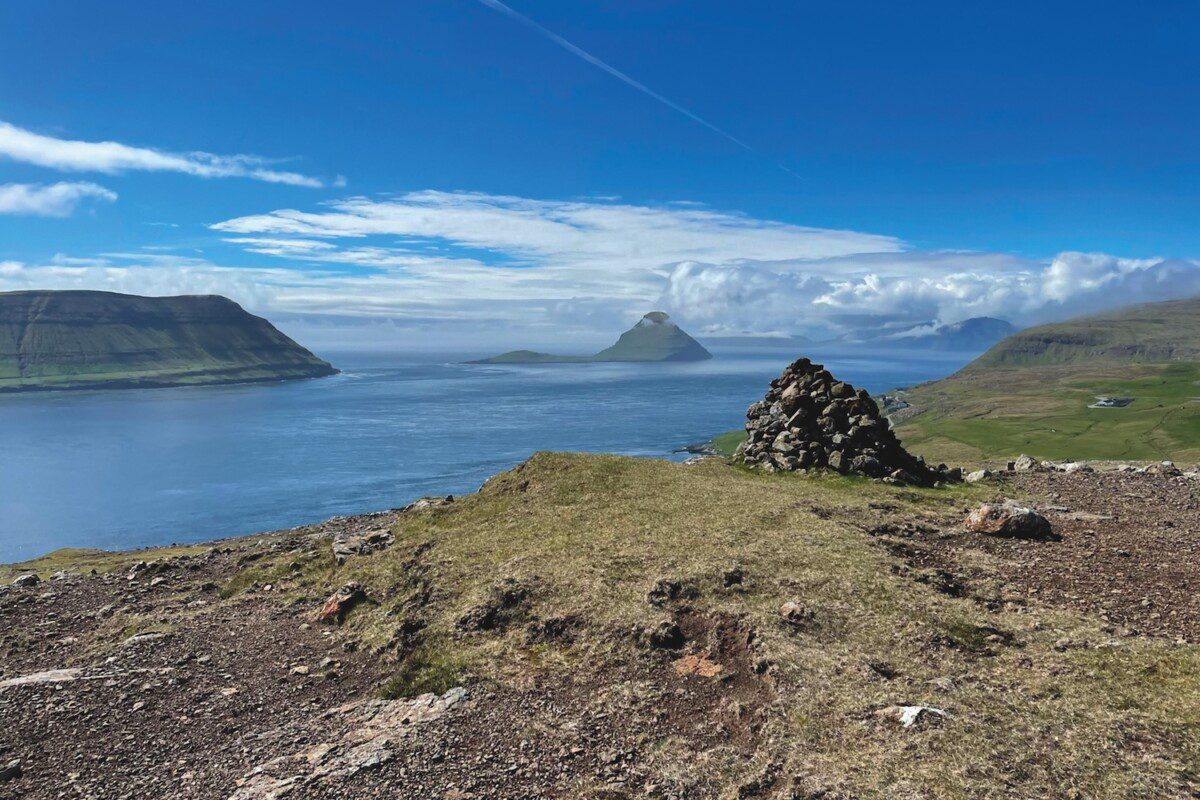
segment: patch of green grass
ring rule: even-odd
[[[381,689],[381,696],[386,699],[408,698],[427,693],[441,694],[464,683],[469,673],[469,662],[452,644],[445,642],[434,643],[428,642],[409,654],[402,661],[397,672]]]
[[[733,455],[737,448],[747,437],[745,430],[735,430],[713,437],[712,442],[713,446],[717,453],[728,457]]]

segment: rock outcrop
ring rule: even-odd
[[[824,468],[907,484],[930,485],[938,481],[958,481],[962,471],[941,466],[933,468],[904,449],[868,393],[833,377],[823,366],[802,358],[789,365],[780,378],[773,381],[764,399],[750,406],[745,427],[748,437],[737,453],[746,464],[772,471],[793,471]]]

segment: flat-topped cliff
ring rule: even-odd
[[[51,389],[147,387],[266,381],[319,377],[337,373],[333,367],[278,330],[267,320],[249,313],[232,300],[219,296],[146,297],[94,291],[38,291],[0,292],[0,392]]]

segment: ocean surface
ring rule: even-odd
[[[681,364],[599,364],[524,366],[466,365],[462,355],[385,355],[374,353],[322,353],[344,373],[320,380],[264,385],[0,395],[0,562],[21,561],[60,547],[127,548],[202,540],[313,523],[331,516],[397,507],[423,495],[473,492],[490,475],[513,466],[540,449],[603,452],[646,457],[685,458],[671,451],[741,426],[745,412],[796,352],[714,349],[713,361]],[[805,352],[854,385],[878,391],[944,376],[968,361],[971,354]]]

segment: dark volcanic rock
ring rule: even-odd
[[[803,358],[793,363],[772,384],[764,399],[751,405],[747,412],[747,440],[739,450],[739,456],[746,464],[772,471],[793,471],[824,467],[843,473],[852,473],[904,483],[929,485],[939,480],[953,481],[961,479],[961,471],[940,466],[934,469],[904,449],[868,393],[836,379],[820,365]]]

